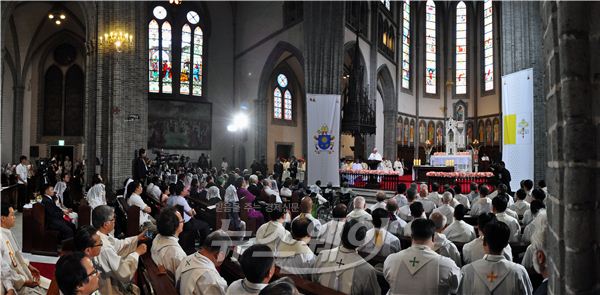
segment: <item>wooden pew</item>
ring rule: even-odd
[[[53,256],[58,256],[58,247],[59,243],[58,236],[59,235],[58,231],[48,230],[45,224],[45,213],[44,206],[39,203],[34,203],[32,209],[24,209],[23,214],[23,252],[27,252],[40,255]]]
[[[169,294],[178,294],[175,284],[174,278],[169,274],[165,272],[161,272],[158,267],[153,261],[149,252],[148,252],[140,257],[137,275],[137,282],[142,295],[151,295],[158,294],[156,295]]]

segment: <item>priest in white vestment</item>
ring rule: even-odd
[[[526,211],[530,209],[530,205],[529,203],[525,201],[526,194],[524,190],[523,189],[519,189],[515,194],[517,200],[514,204],[510,206],[510,209],[514,210],[521,219],[522,219],[525,214]]]
[[[461,255],[456,246],[442,233],[446,225],[446,221],[445,216],[438,212],[431,213],[430,220],[434,221],[436,232],[434,236],[434,245],[432,249],[437,253],[441,255],[449,258],[453,260],[458,267],[462,266],[462,262]]]
[[[447,224],[451,224],[454,220],[454,210],[455,210],[453,206],[451,206],[452,201],[454,200],[452,194],[447,191],[442,194],[442,204],[432,211],[432,213],[434,212],[438,212],[442,214],[446,217],[447,223]]]
[[[505,212],[507,208],[508,199],[506,195],[503,194],[493,199],[492,203],[493,205],[493,211],[495,214],[498,221],[503,222],[509,227],[511,236],[510,237],[510,242],[519,242],[521,234],[521,228],[517,219],[509,215]]]
[[[347,214],[346,218],[347,220],[354,219],[361,222],[366,222],[370,223],[371,220],[372,222],[372,216],[365,210],[366,202],[363,196],[358,196],[354,198],[353,203],[354,208],[351,212]]]
[[[404,228],[408,223],[401,218],[397,214],[399,210],[397,200],[393,198],[387,201],[386,208],[390,219],[390,223],[388,229],[389,232],[396,236],[401,236]]]
[[[227,289],[227,295],[257,295],[264,288],[268,285],[275,272],[275,266],[273,253],[268,246],[260,244],[255,244],[246,249],[240,257],[239,262],[245,278],[237,280],[231,283]]]
[[[316,257],[311,249],[308,245],[311,239],[309,231],[312,226],[312,221],[304,216],[293,220],[291,226],[291,231],[293,240],[289,241],[282,241],[278,246],[276,253],[276,263],[280,268],[282,273],[287,274],[293,274],[300,275],[310,280],[310,274],[313,269]]]
[[[454,198],[458,203],[462,204],[465,208],[470,209],[471,204],[469,198],[466,196],[462,194],[462,190],[460,185],[456,185],[453,189],[455,193]]]
[[[506,259],[502,254],[503,249],[508,245],[510,234],[510,230],[507,225],[501,222],[488,223],[485,228],[486,235],[484,239],[484,250],[486,254],[483,258],[465,266],[462,270],[463,279],[457,294],[517,294],[530,295],[533,291],[531,283],[526,269],[522,266]]]
[[[369,155],[368,160],[378,161],[382,161],[383,158],[381,154],[379,153],[377,148],[373,148],[372,153]]]
[[[461,276],[459,267],[449,258],[440,255],[433,251],[434,243],[435,224],[430,220],[424,219],[417,219],[412,222],[412,246],[395,254],[390,255],[384,262],[383,273],[390,286],[389,294],[431,294],[431,295],[456,293],[458,288]]]
[[[275,252],[277,250],[278,246],[281,241],[291,241],[292,237],[290,233],[286,230],[283,224],[285,223],[285,212],[283,211],[281,206],[273,206],[268,214],[270,219],[270,221],[261,225],[258,229],[256,233],[256,244],[263,244],[269,246],[271,250]]]
[[[483,241],[485,234],[484,230],[479,230],[479,237],[472,241],[464,245],[462,250],[462,254],[464,265],[466,265],[479,259],[483,258],[485,254],[484,250]],[[491,222],[497,222],[496,216],[492,213],[487,213],[479,216],[478,219],[478,228],[484,229],[487,224]],[[502,254],[507,260],[512,261],[512,250],[509,243],[503,250]]]
[[[476,238],[476,235],[474,227],[463,220],[464,216],[466,212],[465,206],[460,204],[455,207],[454,213],[454,221],[444,229],[443,233],[449,240],[453,242],[466,243],[470,242]]]
[[[434,203],[436,207],[438,207],[442,205],[441,199],[441,195],[439,193],[439,185],[437,182],[433,182],[431,186],[431,192],[427,195],[427,199],[428,199]],[[424,184],[420,186],[422,189],[428,187]]]
[[[135,274],[137,270],[139,257],[147,252],[147,246],[143,244],[138,245],[138,241],[142,241],[146,239],[145,232],[135,236],[124,239],[118,239],[112,236],[115,225],[115,213],[112,207],[106,205],[102,205],[95,208],[92,212],[92,224],[94,228],[99,229],[97,233],[100,237],[102,244],[100,255],[93,259],[95,264],[99,266],[101,270],[100,285],[100,293],[104,295],[139,293],[139,288],[132,283]]]
[[[342,245],[334,249],[321,251],[317,258],[312,276],[312,280],[322,285],[340,292],[352,295],[367,294],[380,294],[381,292],[377,279],[377,274],[375,269],[357,253],[356,248],[364,241],[367,229],[364,224],[354,219],[349,219],[344,225],[342,236]]]
[[[183,232],[184,220],[179,211],[178,211],[173,207],[169,207],[161,210],[157,225],[157,227],[159,234],[154,238],[151,249],[151,256],[156,265],[164,267],[164,269],[173,275],[181,262],[187,255],[179,243],[178,240],[179,235]]]
[[[41,277],[38,269],[31,265],[29,261],[23,257],[20,246],[17,242],[15,237],[10,229],[15,225],[15,219],[14,210],[8,203],[2,203],[1,210],[2,211],[0,224],[1,228],[0,242],[4,251],[2,258],[3,267],[2,272],[3,276],[2,278],[3,284],[6,279],[6,286],[7,291],[12,289],[17,294],[46,294],[47,290],[40,285],[40,280],[48,280],[47,278]],[[9,274],[9,277],[4,277],[5,272]],[[8,263],[9,269],[6,269],[5,263]]]
[[[428,189],[426,184],[423,184],[420,186],[419,197],[416,201],[422,203],[426,214],[431,214],[432,211],[437,207],[434,201],[430,200],[428,197]]]
[[[473,216],[478,216],[485,213],[489,213],[492,212],[492,200],[487,197],[489,190],[486,185],[482,185],[479,190],[479,192],[480,198],[471,202],[471,208],[470,215]]]
[[[181,295],[222,295],[226,294],[227,288],[227,283],[225,279],[221,277],[217,269],[222,263],[225,258],[232,243],[227,233],[222,230],[217,230],[208,235],[199,251],[183,259],[176,271],[175,277],[176,279],[176,287]]]
[[[319,240],[323,242],[332,248],[340,246],[341,240],[341,235],[344,225],[346,221],[347,207],[346,205],[339,203],[333,210],[332,215],[333,219],[324,224],[321,229]]]
[[[400,240],[396,236],[389,232],[387,230],[389,223],[389,215],[386,209],[378,208],[372,212],[374,228],[369,229],[366,234],[365,240],[365,244],[359,247],[358,250],[366,253],[375,254],[382,256],[387,256],[393,253],[396,253],[401,250]]]
[[[404,167],[403,163],[400,158],[396,158],[398,159],[394,162],[393,167],[396,172],[399,172],[399,175],[402,176],[404,175]]]

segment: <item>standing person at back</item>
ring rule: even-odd
[[[463,279],[460,286],[458,294],[532,294],[533,290],[528,274],[524,267],[508,260],[502,255],[503,250],[508,244],[510,234],[510,230],[507,225],[502,222],[493,222],[487,224],[484,231],[486,232],[483,244],[486,255],[483,258],[465,266],[462,270]]]
[[[416,219],[411,222],[412,242],[412,246],[395,254],[390,255],[384,262],[383,273],[390,286],[389,294],[447,294],[456,293],[460,280],[460,270],[451,259],[440,255],[436,253],[432,250],[434,243],[435,225],[431,220],[423,219]]]
[[[146,153],[145,149],[141,148],[138,151],[138,157],[134,160],[133,167],[133,179],[141,182],[143,184],[148,173],[148,169],[145,161]]]

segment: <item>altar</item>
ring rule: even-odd
[[[464,154],[446,155],[431,155],[430,160],[431,166],[440,167],[449,166],[453,166],[455,169],[455,171],[472,172],[472,157],[469,152]]]

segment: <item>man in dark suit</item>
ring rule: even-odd
[[[145,157],[146,153],[145,149],[141,148],[140,148],[138,152],[138,157],[134,160],[133,171],[133,179],[139,181],[143,183],[144,182],[147,175],[148,171],[145,161]]]
[[[69,211],[64,211],[57,206],[55,202],[54,190],[53,186],[49,184],[45,184],[42,188],[44,195],[42,199],[41,203],[44,207],[45,211],[45,220],[46,228],[50,230],[55,230],[59,232],[59,237],[60,241],[74,237],[75,226],[71,223],[66,221],[63,217]]]
[[[283,172],[283,164],[282,164],[280,159],[278,157],[274,165],[274,173],[278,183],[280,183]]]

